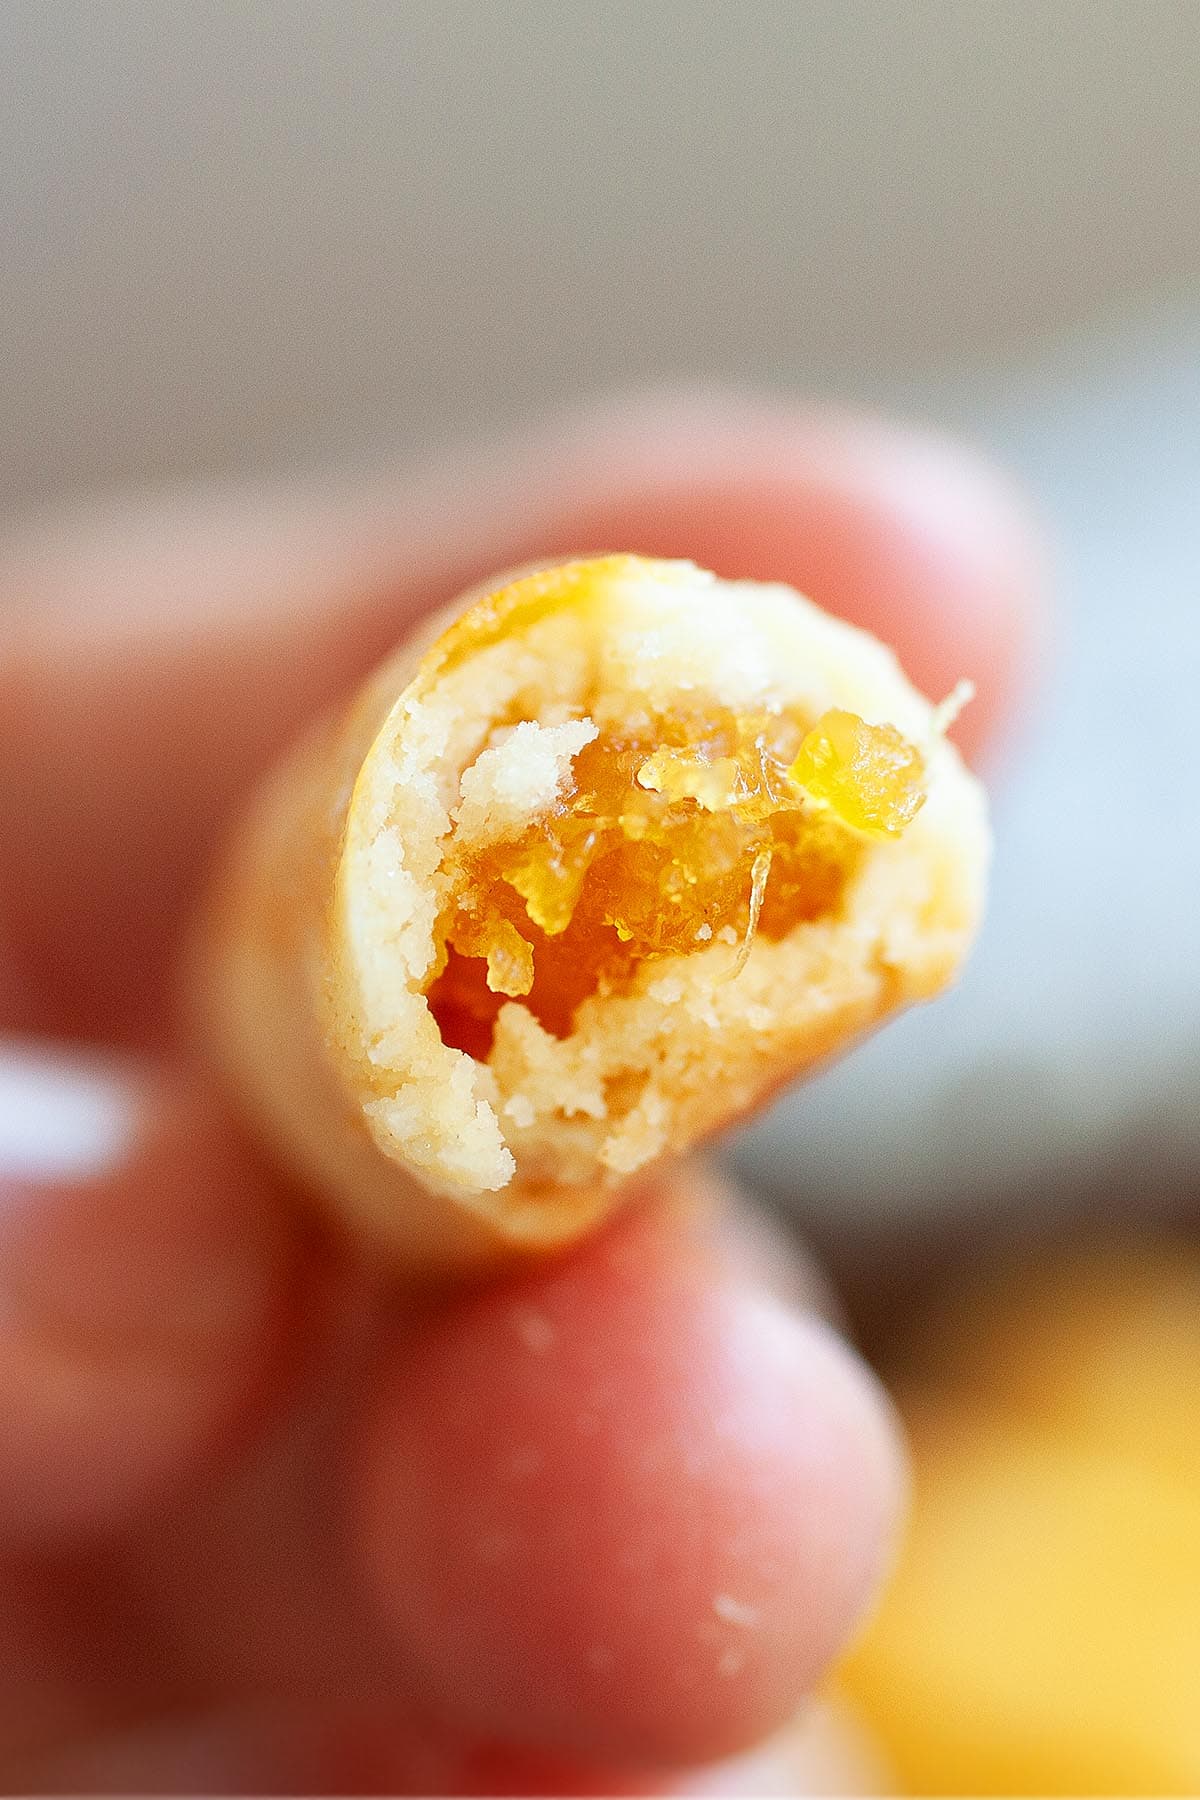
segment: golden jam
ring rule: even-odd
[[[568,1036],[576,1007],[590,994],[620,991],[641,962],[724,943],[733,947],[735,974],[757,930],[770,940],[835,909],[869,838],[898,835],[924,801],[924,758],[892,726],[871,726],[852,713],[833,709],[808,732],[786,713],[741,714],[715,709],[656,721],[652,733],[602,734],[577,753],[570,782],[553,809],[512,841],[451,853],[449,898],[438,923],[445,959],[427,998],[445,1041],[481,1059],[488,1055],[496,1016],[507,999],[519,999],[553,1035]]]

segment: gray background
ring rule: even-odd
[[[1060,559],[1059,651],[1038,722],[998,798],[999,850],[991,924],[961,992],[897,1027],[751,1130],[739,1155],[756,1180],[798,1207],[812,1231],[883,1230],[895,1218],[1040,1218],[1069,1207],[1190,1208],[1200,1165],[1197,1101],[1200,731],[1200,4],[1090,0],[1085,4],[566,4],[23,4],[0,6],[0,509],[56,500],[71,490],[422,450],[615,384],[714,376],[873,401],[966,429],[1015,466],[1042,508]]]
[[[1200,5],[1146,0],[1046,0],[1046,4],[868,0],[583,5],[573,0],[212,4],[210,0],[5,0],[0,18],[0,506],[90,485],[356,452],[375,440],[413,448],[601,385],[694,374],[741,377],[870,397],[933,367],[1023,354],[1033,339],[1200,276]]]

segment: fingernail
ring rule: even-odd
[[[100,1178],[119,1166],[128,1154],[137,1130],[138,1106],[132,1081],[114,1062],[86,1053],[2,1039],[0,1043],[0,1179],[45,1185],[64,1184]]]

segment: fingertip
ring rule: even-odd
[[[890,1418],[871,1379],[827,1327],[797,1314],[738,1275],[722,1277],[708,1249],[635,1219],[570,1261],[451,1303],[395,1355],[367,1420],[361,1518],[365,1555],[383,1609],[431,1703],[468,1728],[625,1765],[693,1763],[731,1754],[783,1723],[838,1649],[870,1594],[888,1544],[903,1478]]]
[[[284,1329],[290,1280],[287,1237],[267,1188],[206,1096],[188,1081],[149,1074],[127,1064],[8,1044],[0,1062],[0,1539],[41,1541],[109,1529],[150,1504],[218,1448],[266,1389]]]

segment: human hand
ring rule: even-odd
[[[211,848],[244,786],[309,715],[344,692],[426,610],[490,571],[531,558],[613,547],[691,557],[723,574],[789,581],[895,644],[915,681],[937,696],[966,673],[980,690],[957,735],[977,746],[1017,693],[1035,618],[1037,559],[1018,512],[993,477],[941,443],[879,427],[709,399],[613,409],[487,463],[443,469],[417,487],[149,502],[31,527],[0,555],[0,1022],[13,1036],[0,1070],[0,1774],[3,1786],[232,1791],[598,1791],[687,1787],[686,1766],[738,1754],[785,1724],[855,1623],[885,1559],[903,1483],[888,1413],[870,1378],[821,1317],[819,1283],[763,1225],[698,1171],[675,1173],[609,1231],[568,1258],[447,1297],[415,1299],[326,1239],[244,1140],[173,1034],[172,974]],[[805,1777],[786,1737],[761,1758],[704,1781],[800,1789]],[[16,1035],[104,1047],[36,1058]]]

